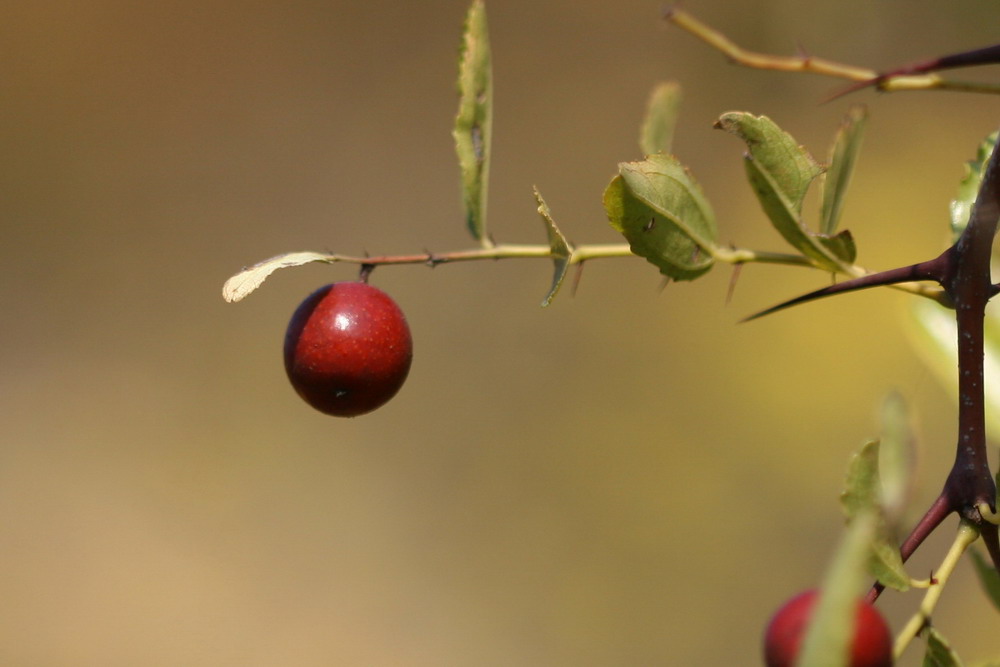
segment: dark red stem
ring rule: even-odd
[[[878,76],[875,82],[881,82],[893,77],[925,74],[937,71],[967,67],[1000,63],[1000,43],[984,47],[938,57],[928,60],[899,67]]]
[[[972,50],[951,54],[899,67],[870,79],[849,85],[831,96],[826,101],[834,99],[870,86],[880,86],[890,79],[902,76],[927,74],[932,72],[959,68],[1000,63],[1000,43]]]

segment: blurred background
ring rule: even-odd
[[[352,421],[329,418],[309,409],[286,384],[280,350],[287,317],[319,285],[356,276],[355,266],[309,266],[279,272],[243,303],[224,304],[220,286],[243,266],[288,250],[399,253],[472,247],[463,225],[450,129],[455,108],[456,53],[467,2],[163,2],[37,0],[0,8],[0,257],[4,275],[0,295],[0,664],[13,665],[750,665],[758,663],[761,629],[781,600],[819,582],[842,526],[837,496],[849,454],[878,431],[877,410],[887,391],[898,390],[914,407],[922,436],[913,520],[937,493],[953,457],[955,410],[951,396],[916,356],[907,328],[908,297],[885,289],[817,303],[742,326],[740,317],[826,282],[818,272],[748,266],[727,305],[728,267],[661,291],[657,270],[638,258],[588,263],[575,298],[566,290],[541,310],[552,266],[537,260],[381,268],[371,278],[408,313],[417,351],[408,383],[386,408]],[[859,242],[859,263],[877,270],[929,258],[947,243],[948,202],[977,143],[1000,123],[997,99],[945,93],[881,95],[868,91],[821,106],[836,80],[739,69],[695,39],[662,23],[656,0],[489,2],[496,98],[490,229],[499,242],[543,243],[530,187],[538,185],[562,229],[576,243],[615,243],[600,198],[619,161],[638,159],[637,132],[649,90],[659,80],[676,79],[686,92],[675,148],[717,208],[723,242],[782,251],[743,178],[739,140],[710,128],[720,113],[738,109],[771,116],[821,159],[848,104],[866,102],[872,115],[843,222]],[[996,42],[997,6],[981,2],[886,1],[690,0],[685,7],[748,48],[782,54],[796,50],[879,69]],[[996,617],[964,562],[933,621],[967,659],[997,656]],[[936,566],[955,527],[953,521],[912,560],[916,577]],[[896,629],[918,604],[918,594],[892,594],[884,607]]]

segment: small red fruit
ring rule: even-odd
[[[307,297],[292,315],[286,333],[284,345],[284,361],[288,378],[298,394],[314,408],[329,415],[351,417],[367,413],[383,405],[397,393],[406,379],[412,360],[412,337],[403,313],[392,299],[381,290],[361,282],[341,282],[322,287]]]
[[[810,618],[818,596],[818,590],[809,590],[798,595],[787,602],[775,613],[765,633],[765,662],[768,667],[790,667],[794,665],[802,641],[807,631]],[[850,653],[850,667],[890,667],[893,663],[892,651],[893,647],[891,632],[886,622],[877,609],[862,600],[858,600],[855,617],[856,621],[854,638]]]

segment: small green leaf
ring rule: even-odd
[[[911,579],[904,568],[897,543],[888,541],[881,524],[875,534],[871,547],[871,558],[869,562],[869,573],[877,580],[884,585],[895,590],[904,592],[910,589]]]
[[[775,188],[788,203],[793,213],[797,216],[801,213],[802,202],[812,181],[824,170],[804,148],[766,116],[756,116],[743,112],[731,112],[722,115],[715,126],[737,136],[746,142],[750,154],[761,170],[768,174]]]
[[[845,231],[833,236],[815,233],[807,229],[801,219],[802,202],[810,184],[823,170],[806,150],[797,144],[794,139],[765,116],[755,116],[742,112],[732,112],[723,115],[715,125],[745,140],[749,150],[745,155],[745,166],[748,180],[771,223],[787,242],[821,268],[837,272],[843,264],[852,264],[856,256],[856,249],[851,235]]]
[[[867,110],[865,106],[857,105],[851,107],[835,137],[829,159],[829,167],[822,180],[823,192],[821,210],[820,230],[822,234],[831,235],[836,231],[842,211],[843,199],[850,181],[854,166],[862,141],[864,126],[867,120]]]
[[[882,503],[888,521],[893,524],[899,519],[904,510],[912,488],[915,465],[915,437],[906,403],[899,394],[892,393],[884,400],[881,413],[882,431],[880,442],[880,474],[882,485]]]
[[[878,464],[879,460],[879,441],[869,441],[857,452],[852,456],[849,462],[845,485],[845,489],[841,494],[841,503],[848,520],[852,520],[857,516],[868,511],[877,511],[880,505],[879,476]]]
[[[894,534],[886,522],[882,505],[882,493],[879,472],[879,441],[869,441],[850,459],[844,490],[841,495],[841,503],[849,522],[855,522],[859,517],[871,515],[876,519],[874,528],[871,534],[869,569],[872,575],[885,585],[900,591],[906,591],[910,585],[910,579],[903,566]]]
[[[270,274],[279,269],[303,265],[314,262],[330,262],[330,255],[307,251],[287,253],[264,260],[244,269],[227,280],[223,287],[223,298],[228,302],[237,302],[258,288],[267,278]]]
[[[993,132],[978,147],[976,157],[972,160],[965,163],[964,168],[965,172],[960,182],[957,195],[950,205],[950,219],[953,238],[957,240],[967,225],[971,216],[971,211],[981,185],[984,169],[997,143],[999,132]]]
[[[681,99],[681,88],[676,82],[665,82],[657,85],[652,92],[647,107],[646,115],[640,131],[640,147],[644,155],[670,152]]]
[[[748,154],[745,163],[748,180],[772,224],[788,243],[823,269],[837,271],[841,260],[847,262],[854,261],[849,256],[855,254],[849,233],[843,232],[835,238],[840,240],[824,243],[823,237],[812,233],[805,228],[794,209],[793,205],[780,191],[769,174],[761,169],[760,165]],[[845,257],[838,257],[838,253],[844,253]],[[827,245],[835,246],[835,250]]]
[[[463,198],[468,229],[474,238],[484,246],[491,246],[486,227],[486,213],[492,127],[492,85],[491,58],[485,10],[482,0],[474,0],[467,15],[460,53],[458,86],[460,99],[453,132],[460,167]]]
[[[537,210],[546,226],[550,248],[553,254],[554,269],[552,282],[548,293],[542,303],[543,307],[548,306],[560,288],[568,271],[569,261],[572,254],[572,250],[567,240],[552,218],[550,210],[536,187],[534,193],[538,206]]]
[[[849,649],[854,630],[858,592],[864,582],[866,553],[875,524],[875,516],[868,511],[857,516],[849,526],[827,570],[809,627],[803,640],[801,652],[797,664],[810,667],[839,667],[848,663]]]
[[[677,280],[692,280],[708,271],[714,262],[711,252],[715,246],[716,226],[712,209],[692,176],[672,155],[656,154],[641,162],[620,163],[618,176],[613,179],[604,193],[604,205],[611,225],[626,237],[633,252],[657,266],[664,275]]]
[[[933,627],[928,627],[925,632],[927,641],[927,648],[922,663],[922,667],[962,667],[963,663],[940,632]]]
[[[973,561],[981,586],[986,594],[998,611],[1000,611],[1000,575],[989,561],[976,549],[970,549],[969,552]]]

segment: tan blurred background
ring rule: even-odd
[[[552,271],[546,261],[378,269],[372,279],[407,311],[417,351],[408,384],[388,407],[353,421],[313,413],[288,388],[279,356],[284,325],[300,299],[321,283],[354,277],[353,267],[304,267],[279,273],[242,304],[226,305],[219,294],[223,280],[243,265],[290,250],[392,253],[466,248],[451,141],[456,53],[466,2],[37,2],[5,3],[0,12],[1,283],[0,290],[0,665],[756,665],[761,627],[781,599],[818,581],[841,528],[837,496],[848,454],[876,430],[875,409],[887,391],[898,388],[916,407],[924,436],[918,510],[935,495],[951,460],[955,412],[950,398],[915,357],[904,327],[907,297],[886,291],[854,295],[739,326],[740,316],[825,282],[817,273],[748,267],[727,307],[728,268],[660,293],[656,270],[639,259],[592,262],[574,299],[566,291],[545,311],[538,307]],[[845,217],[867,266],[885,268],[926,258],[943,248],[949,198],[979,139],[1000,124],[997,99],[944,94],[882,96],[867,92],[820,107],[833,80],[740,70],[692,38],[662,24],[655,0],[488,2],[495,62],[496,116],[490,227],[501,242],[544,242],[530,190],[537,183],[565,232],[576,242],[616,242],[599,202],[618,161],[638,158],[637,129],[648,91],[659,80],[676,78],[687,93],[675,150],[696,174],[717,209],[723,241],[781,251],[743,180],[739,142],[710,128],[719,113],[738,108],[771,115],[820,157],[850,101],[870,103],[872,118]],[[880,68],[997,41],[997,6],[980,0],[822,2],[690,0],[685,7],[751,48],[790,54],[799,43],[815,54]],[[970,658],[997,655],[996,617],[963,565],[934,622]],[[918,597],[896,595],[885,606],[896,628]],[[914,562],[914,574],[928,571],[944,550],[936,540]]]

